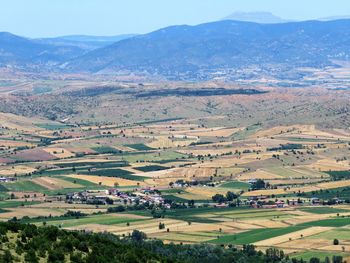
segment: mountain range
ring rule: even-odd
[[[209,71],[232,68],[242,68],[255,65],[264,66],[279,64],[292,67],[320,67],[332,65],[332,60],[348,60],[350,56],[350,20],[342,20],[326,22],[312,21],[277,24],[260,24],[227,20],[193,26],[173,26],[144,35],[137,36],[91,52],[71,61],[66,65],[65,69],[70,71],[103,72],[130,71],[147,72],[154,74],[169,75],[188,72]]]
[[[77,57],[84,55],[90,51],[110,45],[124,39],[135,36],[136,35],[124,35],[105,37],[107,36],[85,36],[81,35],[71,36],[65,36],[54,38],[31,39],[19,36],[6,32],[0,32],[0,67],[13,67],[26,70],[41,69],[42,67],[49,68],[52,66],[56,66]]]
[[[0,66],[15,67],[25,70],[44,68],[51,71],[70,72],[105,73],[129,73],[153,74],[165,76],[190,75],[194,76],[211,72],[243,69],[248,67],[267,68],[282,67],[286,69],[301,67],[322,67],[331,66],[335,60],[350,60],[350,19],[332,21],[312,21],[266,24],[227,20],[191,26],[184,25],[167,27],[147,34],[126,36],[119,39],[94,38],[83,36],[75,36],[52,39],[31,39],[23,38],[7,33],[0,33]]]

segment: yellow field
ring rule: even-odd
[[[66,188],[75,188],[82,187],[82,185],[72,183],[61,179],[48,177],[38,177],[34,179],[33,178],[33,182],[51,190],[61,189]]]
[[[226,194],[227,190],[227,189],[216,188],[212,187],[188,187],[190,188],[186,188],[186,193],[185,193],[178,195],[179,197],[184,198],[190,200],[203,200],[210,199],[216,194]]]
[[[0,140],[0,147],[9,147],[13,148],[18,147],[31,147],[35,145],[33,144],[28,142],[20,141],[4,140]]]
[[[19,165],[18,166],[8,167],[5,168],[0,170],[0,175],[3,176],[7,176],[22,175],[29,174],[35,171],[36,171],[36,169],[32,167],[29,166]]]
[[[160,148],[167,148],[180,147],[187,146],[197,141],[197,139],[193,139],[187,140],[189,139],[183,140],[170,139],[166,136],[160,136],[158,137],[154,137],[155,140],[152,142],[147,144],[149,147],[157,149]]]
[[[144,183],[142,182],[137,182],[130,180],[120,178],[101,176],[79,175],[65,175],[65,176],[73,178],[80,179],[92,182],[92,183],[105,185],[108,186],[113,187],[117,184],[119,186],[135,186],[139,183],[140,185],[144,185]]]
[[[178,131],[172,133],[175,134],[181,134],[194,136],[203,137],[228,137],[237,132],[243,129],[244,128],[230,128],[220,127],[217,127],[213,128],[202,128],[194,130],[190,130]]]
[[[9,113],[0,113],[0,127],[4,127],[10,129],[18,130],[20,131],[33,132],[42,130],[44,130],[34,125],[33,120],[34,119],[24,117]]]
[[[311,239],[310,238],[304,239],[305,238],[301,239],[299,236],[299,239],[292,240],[287,242],[278,244],[278,247],[281,248],[290,248],[294,249],[303,250],[306,248],[311,249],[322,249],[320,248],[329,245],[330,241],[329,240],[325,240]]]
[[[265,130],[258,131],[258,132],[251,136],[251,138],[264,138],[276,136],[280,138],[287,136],[298,138],[308,138],[313,139],[317,138],[322,139],[349,139],[349,134],[343,131],[323,131],[315,127],[315,125],[293,125],[291,126],[279,126],[275,127]]]
[[[243,196],[251,196],[270,195],[287,194],[297,192],[308,192],[315,191],[323,189],[323,190],[327,189],[331,189],[350,186],[350,180],[345,180],[343,181],[327,182],[318,184],[301,187],[297,187],[284,190],[283,188],[276,189],[258,190],[244,193]]]
[[[285,177],[278,175],[262,170],[258,169],[260,170],[258,170],[254,172],[244,173],[238,176],[239,179],[242,180],[259,179],[280,179]]]
[[[331,229],[333,228],[329,227],[311,227],[309,228],[294,232],[284,235],[268,239],[254,243],[254,245],[259,246],[273,246],[277,245],[281,243],[288,242],[291,238],[292,240],[304,238],[305,237],[314,235]]]
[[[337,161],[333,159],[328,158],[326,159],[322,159],[317,161],[317,162],[310,165],[308,166],[311,167],[313,169],[320,171],[332,171],[349,170],[350,168],[349,162],[345,161],[337,162]]]
[[[7,220],[14,217],[20,218],[24,216],[34,217],[43,216],[48,216],[52,215],[53,216],[59,216],[64,214],[65,212],[64,210],[60,211],[51,209],[37,208],[33,208],[21,207],[19,208],[8,208],[9,212],[0,213],[0,219],[2,219]]]
[[[189,223],[183,221],[170,219],[155,219],[153,220],[149,220],[130,223],[129,227],[126,224],[108,225],[91,224],[76,226],[78,227],[69,227],[66,229],[81,230],[86,230],[96,232],[102,232],[107,231],[119,235],[126,234],[126,235],[130,234],[134,229],[138,229],[142,230],[145,234],[155,234],[162,233],[166,232],[166,228],[168,228],[172,231],[178,231]],[[165,229],[159,229],[159,222],[165,223]]]

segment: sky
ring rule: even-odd
[[[27,37],[50,37],[75,34],[96,35],[114,35],[136,33],[147,33],[160,28],[173,25],[187,24],[191,25],[218,20],[234,12],[241,11],[248,12],[267,11],[286,19],[297,20],[306,20],[332,16],[350,15],[350,0],[344,0],[0,0],[0,31],[4,31]]]

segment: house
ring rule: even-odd
[[[228,204],[222,203],[221,204],[217,204],[213,207],[218,208],[227,208],[228,206]]]
[[[14,177],[0,177],[0,181],[1,183],[6,182],[10,182],[15,181],[18,179]]]
[[[310,202],[311,200],[311,204],[315,205],[319,205],[320,203],[320,199],[318,198],[311,198]]]
[[[111,195],[118,195],[119,191],[117,190],[119,189],[113,188],[106,190],[106,194]]]
[[[289,205],[292,206],[297,206],[298,204],[298,200],[292,199],[293,200],[289,200]]]
[[[285,207],[285,202],[282,200],[278,200],[276,203],[277,208],[281,208]]]

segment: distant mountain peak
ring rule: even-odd
[[[235,12],[230,15],[222,19],[225,20],[234,20],[248,22],[252,22],[264,24],[274,24],[290,22],[289,20],[286,20],[279,17],[269,12]]]

